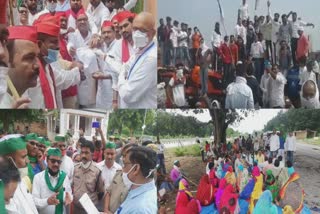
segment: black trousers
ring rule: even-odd
[[[291,38],[291,48],[292,54],[293,64],[296,65],[297,65],[296,53],[297,49],[298,38]]]

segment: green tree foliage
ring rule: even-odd
[[[119,109],[114,111],[110,114],[109,122],[108,126],[111,133],[115,133],[116,132],[121,135],[123,130],[129,130],[129,135],[132,136],[138,133],[142,133],[142,127],[144,123],[145,114],[146,114],[145,125],[146,125],[145,134],[153,134],[154,126],[155,126],[154,121],[154,110],[147,110],[147,111],[142,109],[134,110]]]
[[[270,131],[274,129],[281,131],[284,133],[286,133],[290,131],[300,130],[304,130],[308,129],[316,131],[319,133],[320,131],[320,112],[319,110],[307,109],[291,109],[287,111],[283,111],[279,112],[277,116],[272,119],[265,125],[264,130],[265,131]]]
[[[201,122],[198,120],[193,116],[186,116],[179,114],[175,114],[163,111],[164,110],[158,110],[157,113],[157,126],[160,136],[169,136],[173,137],[184,136],[196,136],[201,137],[210,136],[212,133],[213,129],[213,125],[210,123],[205,123]]]
[[[26,122],[30,123],[31,122],[35,122],[44,121],[45,119],[45,111],[41,110],[28,109],[26,110],[12,110],[9,109],[5,110],[1,110],[0,113],[0,124],[2,124],[2,129],[5,131],[9,131],[10,124],[12,127],[14,123],[17,122]]]

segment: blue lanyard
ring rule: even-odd
[[[130,76],[133,69],[138,62],[144,54],[145,54],[153,47],[155,43],[153,42],[154,43],[150,46],[140,55],[131,68],[128,74],[127,79],[128,80]]]

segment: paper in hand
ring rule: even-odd
[[[79,201],[87,213],[94,214],[100,214],[100,213],[95,206],[92,201],[87,194],[88,193],[84,193],[80,199],[79,200]]]

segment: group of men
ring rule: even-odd
[[[82,0],[47,0],[43,1],[27,0],[17,5],[16,9],[19,13],[18,25],[7,27],[5,13],[8,1],[1,1],[1,34],[0,65],[1,73],[0,108],[34,108],[38,109],[69,108],[98,108],[102,109],[121,108],[156,108],[156,54],[157,46],[154,41],[155,31],[155,21],[153,15],[147,12],[136,14],[130,11],[136,4],[138,0],[131,0],[120,8],[115,8],[115,1],[111,0],[104,3],[100,0],[91,0],[87,8],[82,5]],[[37,2],[42,2],[44,7],[40,12]]]
[[[3,135],[0,140],[0,180],[3,190],[0,194],[5,203],[0,203],[0,212],[10,214],[25,213],[41,213],[45,214],[64,213],[73,213],[77,214],[94,212],[87,202],[81,202],[81,197],[87,195],[99,212],[108,213],[133,213],[138,210],[142,213],[157,213],[157,196],[155,182],[153,177],[156,166],[156,152],[149,148],[133,143],[129,143],[119,148],[113,141],[106,142],[102,134],[100,144],[103,148],[103,154],[100,154],[100,162],[92,161],[95,156],[97,142],[93,142],[81,137],[76,145],[68,145],[64,136],[57,135],[53,143],[34,133],[30,133],[24,136],[19,134]],[[121,161],[116,162],[116,156],[121,157]]]
[[[193,33],[189,26],[183,22],[179,28],[179,22],[175,20],[171,26],[171,18],[167,16],[166,25],[161,18],[158,30],[158,39],[161,51],[162,65],[167,66],[176,66],[179,62],[190,68],[191,76],[198,72],[200,77],[199,99],[210,95],[208,91],[208,81],[212,81],[208,76],[208,69],[220,72],[222,76],[221,80],[223,84],[222,88],[225,92],[225,97],[221,104],[226,108],[300,108],[320,108],[319,95],[319,88],[320,84],[318,58],[317,56],[309,57],[310,43],[308,36],[304,33],[304,27],[310,26],[314,27],[313,23],[307,23],[298,18],[297,13],[292,11],[288,14],[282,14],[280,19],[280,14],[276,13],[271,17],[270,1],[267,2],[268,16],[254,16],[254,20],[249,19],[248,5],[247,1],[243,0],[238,12],[238,20],[233,34],[222,36],[219,22],[215,23],[215,27],[211,39],[211,49],[207,46],[203,36],[196,26]],[[176,90],[181,89],[181,85],[185,88],[188,81],[177,81],[176,85],[168,84]],[[200,70],[195,68],[200,65]],[[180,97],[178,93],[173,94]],[[177,77],[179,69],[177,69]],[[185,93],[184,89],[181,93]]]

